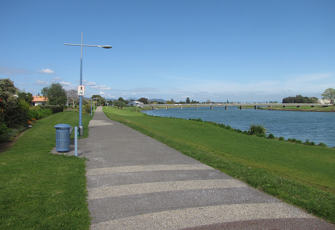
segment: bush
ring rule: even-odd
[[[197,119],[188,119],[190,120],[199,122],[203,122],[203,120],[199,118]]]
[[[275,137],[271,132],[268,136],[268,139],[275,139]]]
[[[285,141],[285,138],[281,136],[281,138],[280,136],[278,140],[281,141]]]
[[[304,144],[305,145],[315,146],[315,143],[313,142],[309,142],[308,138]]]
[[[46,109],[50,109],[51,110],[53,114],[60,112],[63,112],[63,106],[57,105],[48,105],[43,107]]]
[[[225,128],[229,130],[231,129],[231,126],[227,125]]]
[[[29,120],[36,119],[40,119],[47,116],[52,114],[52,110],[48,109],[43,109],[41,110],[32,110],[28,111],[28,116]]]
[[[317,145],[320,147],[329,147],[327,145],[321,142]]]
[[[266,128],[262,125],[256,125],[252,124],[249,128],[248,134],[253,135],[265,135],[267,131],[266,132]]]

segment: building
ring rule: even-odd
[[[46,105],[46,104],[48,100],[48,99],[47,97],[39,96],[35,96],[37,95],[33,96],[33,100],[31,102],[33,106],[44,105],[42,106]]]
[[[138,107],[143,108],[143,104],[144,105],[142,102],[138,101],[133,101],[131,102],[127,105],[133,107],[134,106]]]

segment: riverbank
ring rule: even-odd
[[[313,112],[335,112],[335,106],[331,105],[332,106],[325,106],[319,105],[321,106],[310,107],[312,106],[299,106],[301,107],[293,106],[285,106],[285,108],[282,106],[261,107],[260,107],[257,109],[264,110],[269,110],[286,111],[296,111]]]
[[[302,208],[335,224],[335,170],[334,163],[335,149],[303,145],[242,134],[225,128],[221,128],[206,122],[200,122],[174,118],[155,117],[140,113],[139,108],[130,108],[118,109],[110,107],[104,107],[104,112],[110,119],[120,122],[145,134],[173,148],[206,164],[243,181],[256,188],[287,202]]]

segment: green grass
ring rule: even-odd
[[[185,154],[205,163],[247,183],[254,187],[264,191],[285,201],[300,207],[314,214],[335,224],[335,149],[303,145],[247,135],[215,126],[210,123],[171,118],[154,117],[139,113],[132,108],[125,108],[121,110],[110,107],[104,107],[104,112],[110,119],[121,122],[178,150]]]
[[[311,106],[303,106],[299,107],[295,106],[286,106],[284,109],[283,106],[272,106],[271,108],[269,107],[261,107],[258,109],[268,110],[272,109],[273,110],[277,110],[294,111],[305,111],[322,112],[335,112],[335,106],[331,106],[333,105],[326,107],[320,106],[316,106],[312,108]]]
[[[54,126],[61,123],[65,123],[73,126],[78,125],[78,113],[73,111],[68,111],[51,115],[36,122],[31,129],[27,130],[16,142],[10,149],[0,155],[0,173],[1,177],[0,186],[0,229],[89,229],[90,221],[86,198],[87,194],[86,188],[85,165],[85,159],[60,155],[49,154],[51,150],[55,145],[55,130]],[[88,136],[88,123],[92,116],[83,115],[84,135]]]

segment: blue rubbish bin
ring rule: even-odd
[[[70,125],[66,124],[56,124],[58,125],[54,126],[56,129],[56,150],[59,152],[63,152],[70,151],[70,136],[72,131],[72,127]]]

